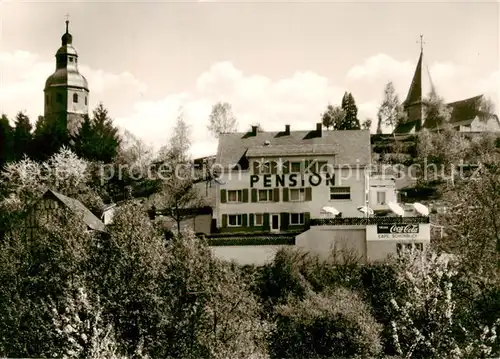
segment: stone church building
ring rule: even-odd
[[[56,68],[54,73],[47,78],[44,91],[45,96],[44,103],[44,117],[50,121],[57,121],[64,124],[70,135],[76,133],[85,115],[88,115],[89,89],[87,79],[78,71],[78,55],[76,50],[73,46],[73,40],[72,36],[69,32],[69,22],[67,19],[66,24],[66,30],[61,39],[61,46],[55,54],[56,60]]]
[[[485,99],[483,94],[477,96],[447,104],[450,110],[450,116],[449,124],[456,130],[462,132],[500,132],[500,122],[497,115],[492,113],[486,113],[482,111],[482,104]],[[404,135],[413,134],[425,128],[431,131],[435,131],[441,128],[437,123],[430,121],[425,121],[425,108],[424,99],[422,95],[422,72],[423,50],[422,49],[406,99],[403,104],[407,117],[405,122],[398,125],[394,130],[395,135]]]

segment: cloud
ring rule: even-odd
[[[179,94],[171,94],[159,101],[146,101],[137,103],[132,114],[117,119],[117,123],[129,129],[142,138],[148,138],[156,148],[167,142],[175,125],[179,107],[184,107],[184,117],[190,128],[193,145],[191,150],[193,155],[206,155],[216,153],[217,142],[207,131],[207,125],[212,105],[219,101],[229,102],[238,121],[240,131],[246,131],[253,123],[259,123],[267,130],[279,130],[290,124],[292,129],[313,129],[316,122],[320,121],[320,115],[330,100],[340,98],[345,90],[334,85],[326,78],[309,71],[297,72],[287,77],[273,81],[267,77],[256,74],[246,74],[239,70],[228,60],[214,64],[198,77],[193,90]]]
[[[101,100],[119,127],[126,129],[157,149],[168,142],[181,107],[190,129],[192,143],[191,152],[193,156],[215,154],[217,142],[207,131],[207,124],[212,105],[218,101],[230,102],[239,123],[239,131],[246,131],[252,124],[259,123],[267,130],[281,130],[288,123],[292,130],[314,129],[328,103],[338,105],[346,89],[353,93],[358,107],[358,116],[362,122],[367,118],[372,118],[372,132],[376,130],[377,110],[381,101],[385,84],[391,79],[403,100],[406,95],[416,65],[410,61],[400,61],[385,54],[377,54],[354,66],[348,72],[343,83],[335,84],[328,78],[309,70],[294,72],[283,78],[273,79],[263,75],[245,73],[229,61],[214,63],[203,72],[191,86],[186,85],[183,92],[166,94],[160,99],[147,98],[147,87],[130,72],[114,73],[81,65],[80,70],[89,81],[91,109]],[[23,51],[10,53],[0,52],[0,68],[4,69],[0,97],[0,110],[13,117],[18,110],[26,110],[33,120],[43,112],[43,87],[46,79],[54,70],[54,61],[42,59],[38,55]],[[433,81],[439,92],[448,102],[482,93],[491,93],[494,100],[498,100],[497,87],[500,79],[498,70],[486,77],[481,77],[473,70],[451,63],[434,63],[429,66]],[[424,71],[424,92],[427,77]]]
[[[39,55],[24,51],[17,51],[13,52],[0,52],[0,67],[2,71],[2,86],[0,86],[0,110],[13,118],[18,111],[25,111],[30,117],[33,122],[37,119],[38,115],[43,115],[43,91],[46,79],[55,71],[55,60],[41,59]],[[118,113],[122,111],[127,111],[127,104],[137,101],[147,89],[146,85],[142,83],[130,73],[126,72],[117,74],[98,69],[91,68],[81,64],[79,68],[82,74],[87,78],[90,88],[89,102],[90,108],[94,108],[98,102],[104,102],[107,107],[116,109]]]

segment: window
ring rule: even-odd
[[[384,205],[386,202],[386,192],[384,191],[378,191],[377,194],[377,204],[379,204]]]
[[[242,200],[242,191],[240,190],[230,190],[226,193],[228,193],[228,202],[241,202]]]
[[[49,103],[49,95],[47,94],[45,96],[45,100],[47,106]]]
[[[74,103],[78,103],[78,94],[74,93],[76,94],[73,94],[73,101]]]
[[[263,226],[263,214],[261,213],[256,213],[255,216],[255,221],[254,225],[257,226]]]
[[[303,225],[304,223],[304,213],[290,213],[290,224],[293,225]]]
[[[72,62],[73,62],[73,57],[69,57],[69,61]]]
[[[259,170],[261,174],[270,174],[271,172],[271,166],[270,162],[260,163],[260,170]]]
[[[302,189],[290,189],[290,201],[305,201],[305,189],[301,188]]]
[[[85,97],[85,105],[87,105],[87,97]]]
[[[228,225],[231,226],[241,226],[242,224],[242,215],[240,214],[236,215],[229,215],[228,218]]]
[[[350,187],[330,187],[330,200],[347,200],[351,199],[350,192]]]
[[[58,103],[62,103],[63,99],[62,101],[62,94],[58,93],[56,95],[56,102]]]
[[[300,173],[301,171],[301,162],[291,162],[290,165],[290,172],[293,173]]]
[[[265,189],[267,190],[259,190],[258,193],[258,201],[261,202],[267,202],[272,200],[272,196],[273,190],[269,190]]]

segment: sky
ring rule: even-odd
[[[382,100],[385,85],[392,80],[401,100],[405,99],[420,52],[420,34],[424,34],[424,92],[430,89],[427,70],[439,94],[449,103],[483,93],[499,106],[499,3],[493,2],[369,2],[290,2],[249,2],[208,0],[187,2],[112,2],[88,1],[56,2],[1,0],[0,5],[0,111],[13,118],[18,111],[26,111],[33,123],[43,112],[43,90],[46,78],[55,71],[55,53],[61,44],[67,13],[74,45],[79,55],[79,69],[89,82],[91,110],[101,101],[118,127],[128,130],[156,149],[168,142],[181,107],[190,129],[191,153],[194,157],[215,154],[218,141],[206,130],[212,105],[219,101],[229,102],[238,121],[240,131],[245,131],[253,124],[260,123],[265,130],[282,130],[288,123],[292,130],[314,129],[327,105],[339,105],[345,91],[351,92],[356,101],[360,121],[372,118],[375,132],[377,109]]]

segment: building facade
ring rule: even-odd
[[[371,159],[369,131],[322,131],[322,124],[317,124],[316,129],[311,131],[291,131],[288,124],[282,132],[259,132],[255,126],[247,133],[221,134],[216,163],[220,168],[220,174],[217,182],[215,218],[219,232],[265,232],[278,233],[303,230],[311,218],[318,218],[323,214],[322,207],[334,207],[340,217],[359,217],[364,216],[356,207],[368,205],[368,182],[366,171]]]
[[[398,201],[396,187],[396,179],[392,176],[388,176],[384,174],[373,174],[370,176],[369,189],[370,187],[369,198],[369,207],[375,211],[385,211],[389,210],[388,203],[393,202],[397,203]]]
[[[72,36],[69,32],[69,21],[66,21],[66,30],[61,39],[62,43],[56,54],[56,68],[54,73],[47,78],[44,90],[44,117],[49,121],[56,121],[62,125],[71,134],[76,133],[85,115],[89,114],[89,90],[88,83],[85,77],[80,74],[78,67],[78,54],[72,43]]]

